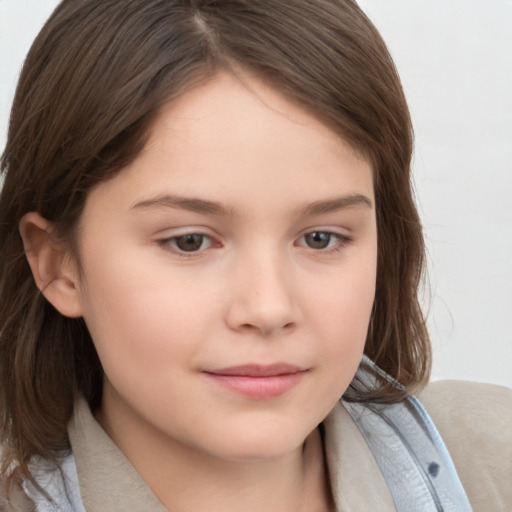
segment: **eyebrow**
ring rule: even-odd
[[[206,214],[232,217],[236,215],[236,210],[223,205],[220,203],[203,199],[165,194],[137,202],[131,209],[160,208],[166,208],[181,209],[201,214]]]
[[[236,208],[228,207],[218,202],[203,199],[165,194],[137,202],[131,209],[162,208],[166,208],[181,209],[201,214],[235,217],[237,214]],[[362,206],[369,209],[373,209],[373,203],[367,196],[360,194],[350,194],[326,200],[316,201],[299,208],[296,212],[298,216],[312,216],[325,214],[335,212],[346,208]]]
[[[373,202],[366,196],[362,194],[351,194],[333,198],[328,200],[316,201],[308,204],[298,210],[299,216],[312,216],[325,214],[335,212],[346,208],[362,206],[369,209],[373,209]]]

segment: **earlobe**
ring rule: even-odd
[[[22,238],[27,259],[37,286],[49,302],[63,315],[69,317],[80,317],[82,313],[78,284],[78,274],[76,266],[65,247],[57,243],[53,235],[53,225],[34,211],[22,216],[19,226],[20,233]]]

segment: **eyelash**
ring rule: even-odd
[[[323,235],[327,235],[329,238],[328,244],[330,244],[325,248],[320,248],[316,249],[313,247],[305,246],[323,255],[329,255],[338,253],[353,242],[353,240],[351,237],[334,232],[326,230],[313,230],[302,235],[299,240],[305,239],[309,235],[319,234]],[[334,238],[335,242],[333,246],[329,248],[329,246]]]
[[[184,258],[189,258],[197,256],[216,244],[215,240],[210,236],[206,234],[196,232],[193,232],[157,240],[157,244],[165,250]],[[315,248],[310,246],[296,243],[298,245],[306,247],[322,255],[329,255],[338,253],[354,241],[351,237],[327,230],[314,230],[303,234],[298,240],[302,240],[309,235],[321,234],[329,236],[328,246],[324,248]],[[180,239],[195,236],[201,237],[201,246],[196,250],[190,251],[186,251],[175,246],[176,242]],[[206,248],[201,248],[205,240],[211,241]],[[333,247],[329,247],[333,238],[336,242]],[[220,242],[216,243],[220,246]]]
[[[157,240],[157,244],[165,250],[177,255],[181,257],[188,258],[196,256],[212,246],[215,243],[213,238],[211,236],[201,233],[192,232],[163,239]],[[210,244],[205,248],[199,248],[199,250],[190,251],[186,251],[174,245],[179,239],[189,237],[194,236],[201,237],[201,247],[205,240],[209,240]]]

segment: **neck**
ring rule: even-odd
[[[97,417],[99,421],[161,502],[169,510],[184,512],[207,510],[211,512],[278,510],[282,512],[324,512],[332,509],[321,439],[317,428],[310,434],[302,446],[283,456],[274,459],[239,461],[221,459],[164,437],[146,436],[140,437],[141,432],[119,435],[120,430],[111,425],[108,418],[100,412]],[[144,439],[144,443],[134,442],[135,438]]]

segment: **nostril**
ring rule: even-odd
[[[282,331],[288,332],[293,330],[296,326],[295,322],[290,322],[281,326],[281,328],[277,328],[274,326],[255,325],[250,323],[245,323],[239,326],[241,330],[247,332],[255,332],[259,333],[264,336],[269,336],[279,331],[284,332]]]

